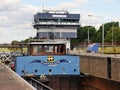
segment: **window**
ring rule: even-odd
[[[40,45],[38,46],[33,46],[33,51],[34,53],[38,53],[42,52],[42,46]]]
[[[53,46],[51,45],[45,45],[44,48],[45,52],[53,52]]]
[[[37,52],[42,52],[42,46],[37,46]]]

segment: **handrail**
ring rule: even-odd
[[[43,89],[47,90],[53,90],[53,89],[42,83],[38,81],[33,78],[30,79],[44,88],[42,89],[45,90]]]

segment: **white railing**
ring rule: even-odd
[[[50,25],[81,25],[79,23],[75,23],[65,22],[40,22],[36,23],[33,23],[33,25],[43,25],[41,24],[45,25],[43,24]]]

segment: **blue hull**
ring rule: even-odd
[[[20,76],[24,76],[25,74],[40,75],[44,74],[45,75],[80,75],[80,58],[79,56],[69,55],[46,55],[42,56],[24,56],[16,57],[15,68],[16,73],[20,75]]]

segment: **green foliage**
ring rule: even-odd
[[[88,28],[89,30],[89,37],[92,42],[94,42],[101,43],[102,41],[102,33],[103,27],[102,24],[98,30],[94,29],[96,28],[91,26],[86,26],[78,28],[78,33],[76,34],[78,34],[76,39],[71,39],[71,42],[74,43],[81,43],[88,39]],[[112,33],[111,29],[113,29],[114,33],[114,37],[113,35],[114,39],[115,40],[113,41],[118,42],[120,41],[119,38],[120,34],[119,36],[119,31],[118,26],[119,28],[119,22],[108,22],[110,23],[105,23],[104,26],[104,35],[105,43],[108,42],[106,43],[110,43],[112,39],[112,37],[111,33]],[[114,28],[117,27],[116,29]]]
[[[87,26],[81,27],[77,29],[77,38],[75,39],[71,39],[71,42],[72,44],[77,43],[84,43],[82,42],[88,41],[88,29],[89,31],[89,36],[90,42],[91,40],[94,44],[94,42],[99,43],[103,42],[102,41],[102,31],[103,29],[102,24],[98,30],[94,29],[96,28],[92,26]],[[113,38],[114,42],[118,43],[119,41],[120,43],[120,31],[119,22],[108,22],[110,23],[105,23],[104,26],[104,38],[105,36],[104,40],[105,38],[105,43],[111,43],[112,41],[111,42],[112,38],[112,31],[113,33]],[[22,41],[20,42],[25,43],[29,43],[27,42],[31,39],[36,39],[36,37],[29,37],[29,38]],[[10,43],[15,44],[17,43],[15,42],[19,42],[15,40]]]
[[[36,37],[30,37],[26,39],[19,42],[20,43],[28,43],[30,39],[36,39]],[[13,40],[12,43],[14,42]]]
[[[113,36],[114,42],[119,42],[120,40],[120,27],[116,27],[112,30],[115,30],[113,32]]]
[[[117,22],[115,23],[112,22],[111,29],[110,27],[109,32],[108,30],[105,38],[105,41],[109,43],[110,41],[111,43],[113,39],[113,42],[119,43],[120,39],[119,40],[120,36],[120,28],[118,23]]]
[[[119,22],[108,22],[110,23],[105,23],[104,26],[104,32],[105,42],[109,42],[108,37],[110,38],[112,37],[108,35],[108,33],[111,29],[111,28],[115,27],[119,27]],[[96,42],[99,42],[99,44],[102,40],[102,34],[103,26],[100,26],[100,27],[97,32],[97,35]]]
[[[86,27],[82,27],[78,28],[77,33],[77,38],[75,39],[71,39],[71,42],[74,43],[78,43],[83,42],[88,40],[88,29],[89,31],[89,37],[91,41],[95,41],[96,31],[95,27],[89,26],[84,26]]]
[[[20,41],[14,40],[11,42],[11,45],[17,45],[19,42]]]

